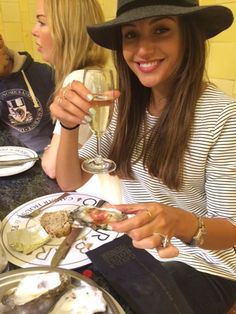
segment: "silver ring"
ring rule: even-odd
[[[171,241],[169,237],[167,236],[169,235],[165,235],[158,233],[155,232],[154,235],[156,235],[160,236],[161,240],[161,246],[164,248],[168,247],[171,243]]]

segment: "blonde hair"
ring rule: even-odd
[[[53,64],[55,68],[55,80],[56,82],[55,95],[61,87],[66,76],[74,70],[89,67],[96,65],[101,66],[106,64],[108,55],[105,49],[95,44],[90,38],[87,32],[87,26],[90,25],[104,22],[104,17],[103,12],[97,0],[45,0],[44,2],[48,25],[50,29],[53,42]]]

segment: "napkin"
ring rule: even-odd
[[[193,313],[179,291],[174,281],[161,264],[154,257],[144,250],[134,248],[131,239],[125,235],[86,253],[95,267],[100,272],[119,295],[124,299],[135,314],[173,314],[177,313],[185,314],[189,314]],[[178,300],[178,305],[174,300]]]

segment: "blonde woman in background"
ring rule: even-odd
[[[90,38],[87,33],[86,27],[89,25],[104,22],[104,16],[101,8],[97,0],[37,0],[36,13],[36,23],[32,31],[32,33],[35,38],[38,50],[41,54],[43,59],[55,67],[55,80],[56,84],[54,96],[56,101],[65,100],[66,92],[70,90],[65,87],[75,80],[82,81],[83,75],[83,68],[94,66],[102,66],[106,64],[108,56],[104,48],[96,45]],[[42,158],[42,167],[45,173],[51,178],[55,178],[56,160],[58,147],[60,140],[61,125],[56,121],[53,138],[49,146],[45,148]],[[84,122],[81,126],[76,127],[79,131],[79,144],[82,145],[91,136],[89,128],[86,124],[90,119],[90,112],[87,112]]]

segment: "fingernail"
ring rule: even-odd
[[[87,122],[91,122],[92,118],[89,116],[87,114],[84,118],[85,121]]]
[[[82,119],[81,124],[87,124],[87,121],[83,120]]]
[[[92,115],[96,114],[96,110],[94,108],[90,108],[89,111],[90,114]]]
[[[87,94],[86,98],[89,102],[93,100],[93,98],[94,98],[92,94]]]

